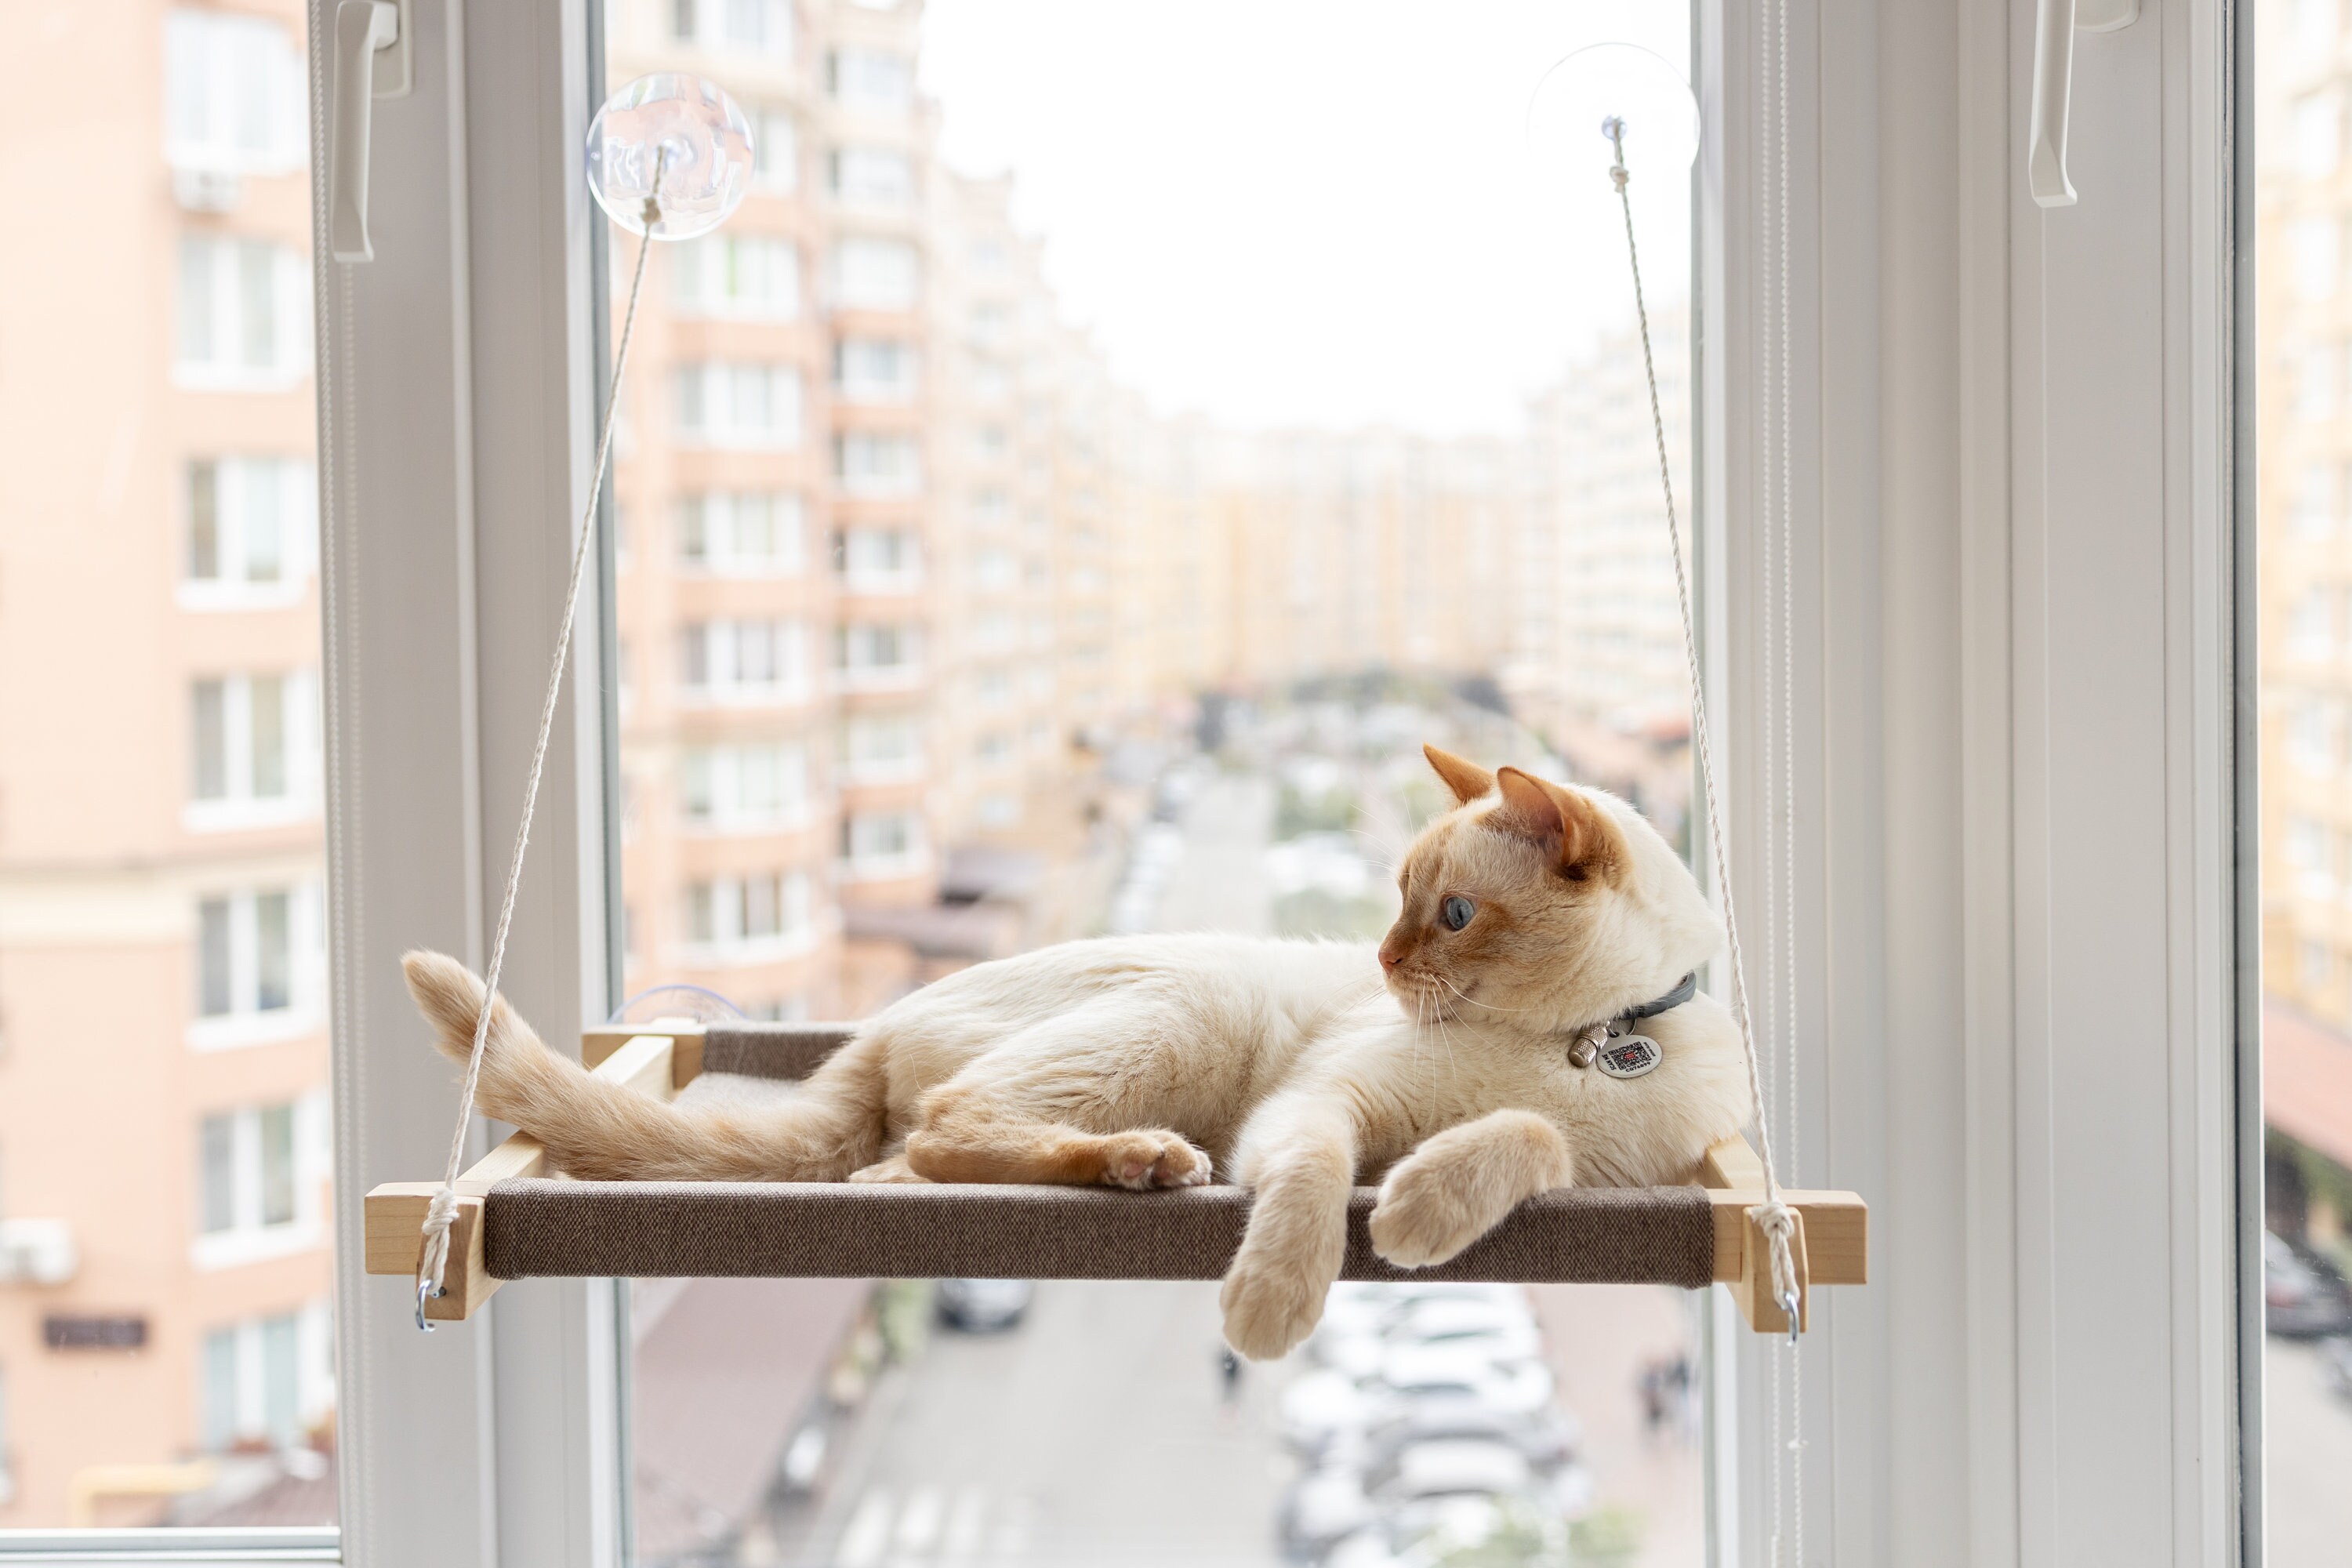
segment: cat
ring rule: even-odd
[[[479,1106],[543,1140],[559,1169],[587,1178],[1055,1183],[1148,1189],[1201,1184],[1218,1172],[1255,1191],[1246,1233],[1221,1288],[1225,1336],[1253,1360],[1284,1356],[1312,1331],[1342,1260],[1349,1189],[1360,1178],[1380,1184],[1370,1232],[1381,1257],[1408,1268],[1448,1260],[1528,1196],[1558,1186],[1668,1184],[1693,1180],[1703,1152],[1747,1120],[1745,1059],[1730,1014],[1702,992],[1639,1022],[1663,1055],[1645,1076],[1622,1079],[1570,1057],[1580,1035],[1663,998],[1714,954],[1720,929],[1695,879],[1647,820],[1613,796],[1423,748],[1455,804],[1420,832],[1401,862],[1401,914],[1379,945],[1181,933],[1076,941],[957,972],[909,994],[866,1022],[788,1102],[671,1106],[597,1079],[543,1046],[501,999],[484,1050]],[[419,951],[404,960],[410,987],[446,1056],[466,1059],[483,990],[457,960]]]

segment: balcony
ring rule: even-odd
[[[0,1220],[0,1284],[54,1286],[69,1282],[79,1271],[79,1253],[70,1222],[60,1218],[22,1218]],[[5,1501],[5,1461],[0,1458],[0,1502]]]

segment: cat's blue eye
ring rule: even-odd
[[[1469,923],[1475,912],[1475,904],[1467,898],[1458,895],[1449,895],[1442,901],[1440,913],[1442,921],[1449,931],[1459,931]]]

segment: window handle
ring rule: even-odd
[[[373,259],[368,227],[368,181],[373,100],[404,96],[410,89],[408,29],[404,24],[407,0],[341,0],[335,14],[329,185],[330,246],[335,261],[362,262]]]
[[[2036,204],[2046,208],[2074,205],[2077,196],[2064,167],[2074,36],[2075,32],[2110,32],[2131,26],[2139,16],[2139,0],[2038,0],[2027,169],[2029,190]]]

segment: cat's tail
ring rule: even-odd
[[[886,1106],[880,1041],[863,1033],[838,1050],[790,1100],[771,1105],[678,1107],[593,1076],[546,1047],[501,996],[496,1002],[485,1045],[477,1098],[478,1109],[541,1140],[555,1167],[586,1179],[761,1180],[838,1181],[878,1158],[884,1137]],[[404,955],[404,968],[412,994],[436,1035],[436,1047],[461,1065],[470,1053],[485,987],[462,963],[444,954],[420,950]]]

